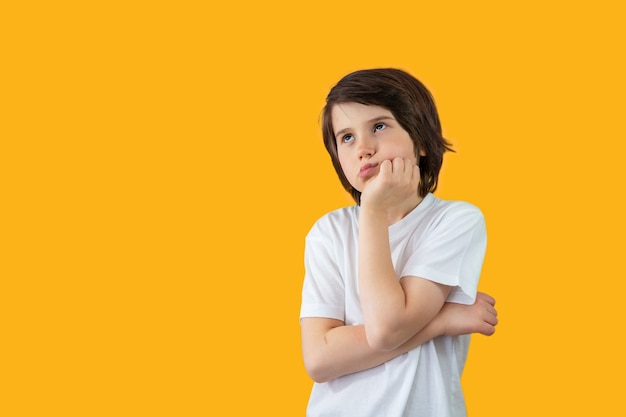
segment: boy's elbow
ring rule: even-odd
[[[312,380],[317,383],[321,383],[330,381],[332,379],[324,362],[319,358],[312,357],[312,354],[304,357],[304,363],[305,369],[307,373]]]
[[[316,383],[324,383],[329,381],[333,379],[321,373],[318,374],[314,372],[308,372],[309,375],[312,380]]]
[[[366,337],[368,344],[371,349],[379,352],[383,352],[390,351],[396,348],[401,345],[395,332],[390,329],[381,328],[377,329],[373,329],[369,330],[366,327]]]

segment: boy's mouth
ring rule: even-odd
[[[376,169],[378,165],[377,163],[369,163],[362,166],[358,174],[360,178],[366,178],[374,174]]]

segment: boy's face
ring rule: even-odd
[[[337,145],[339,161],[344,174],[354,189],[362,192],[366,184],[378,174],[380,163],[385,160],[392,160],[398,157],[410,160],[412,164],[417,164],[413,142],[410,137],[388,109],[374,105],[365,105],[353,102],[335,104],[331,112],[331,118]],[[420,150],[420,155],[425,155]]]

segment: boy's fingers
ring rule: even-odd
[[[478,292],[477,295],[477,302],[479,299],[487,302],[493,306],[495,306],[496,301],[495,300],[494,298],[487,294],[482,292]]]
[[[493,326],[485,325],[481,332],[483,335],[490,336],[494,334],[495,332],[495,327]]]
[[[388,160],[385,160],[381,162],[380,167],[380,173],[390,173],[393,171],[392,162]]]
[[[398,157],[397,157],[392,160],[393,170],[394,173],[402,173],[404,170],[404,162],[402,158]]]

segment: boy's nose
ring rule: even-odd
[[[359,159],[368,158],[374,155],[375,153],[375,143],[372,139],[364,138],[359,140],[358,153]]]

